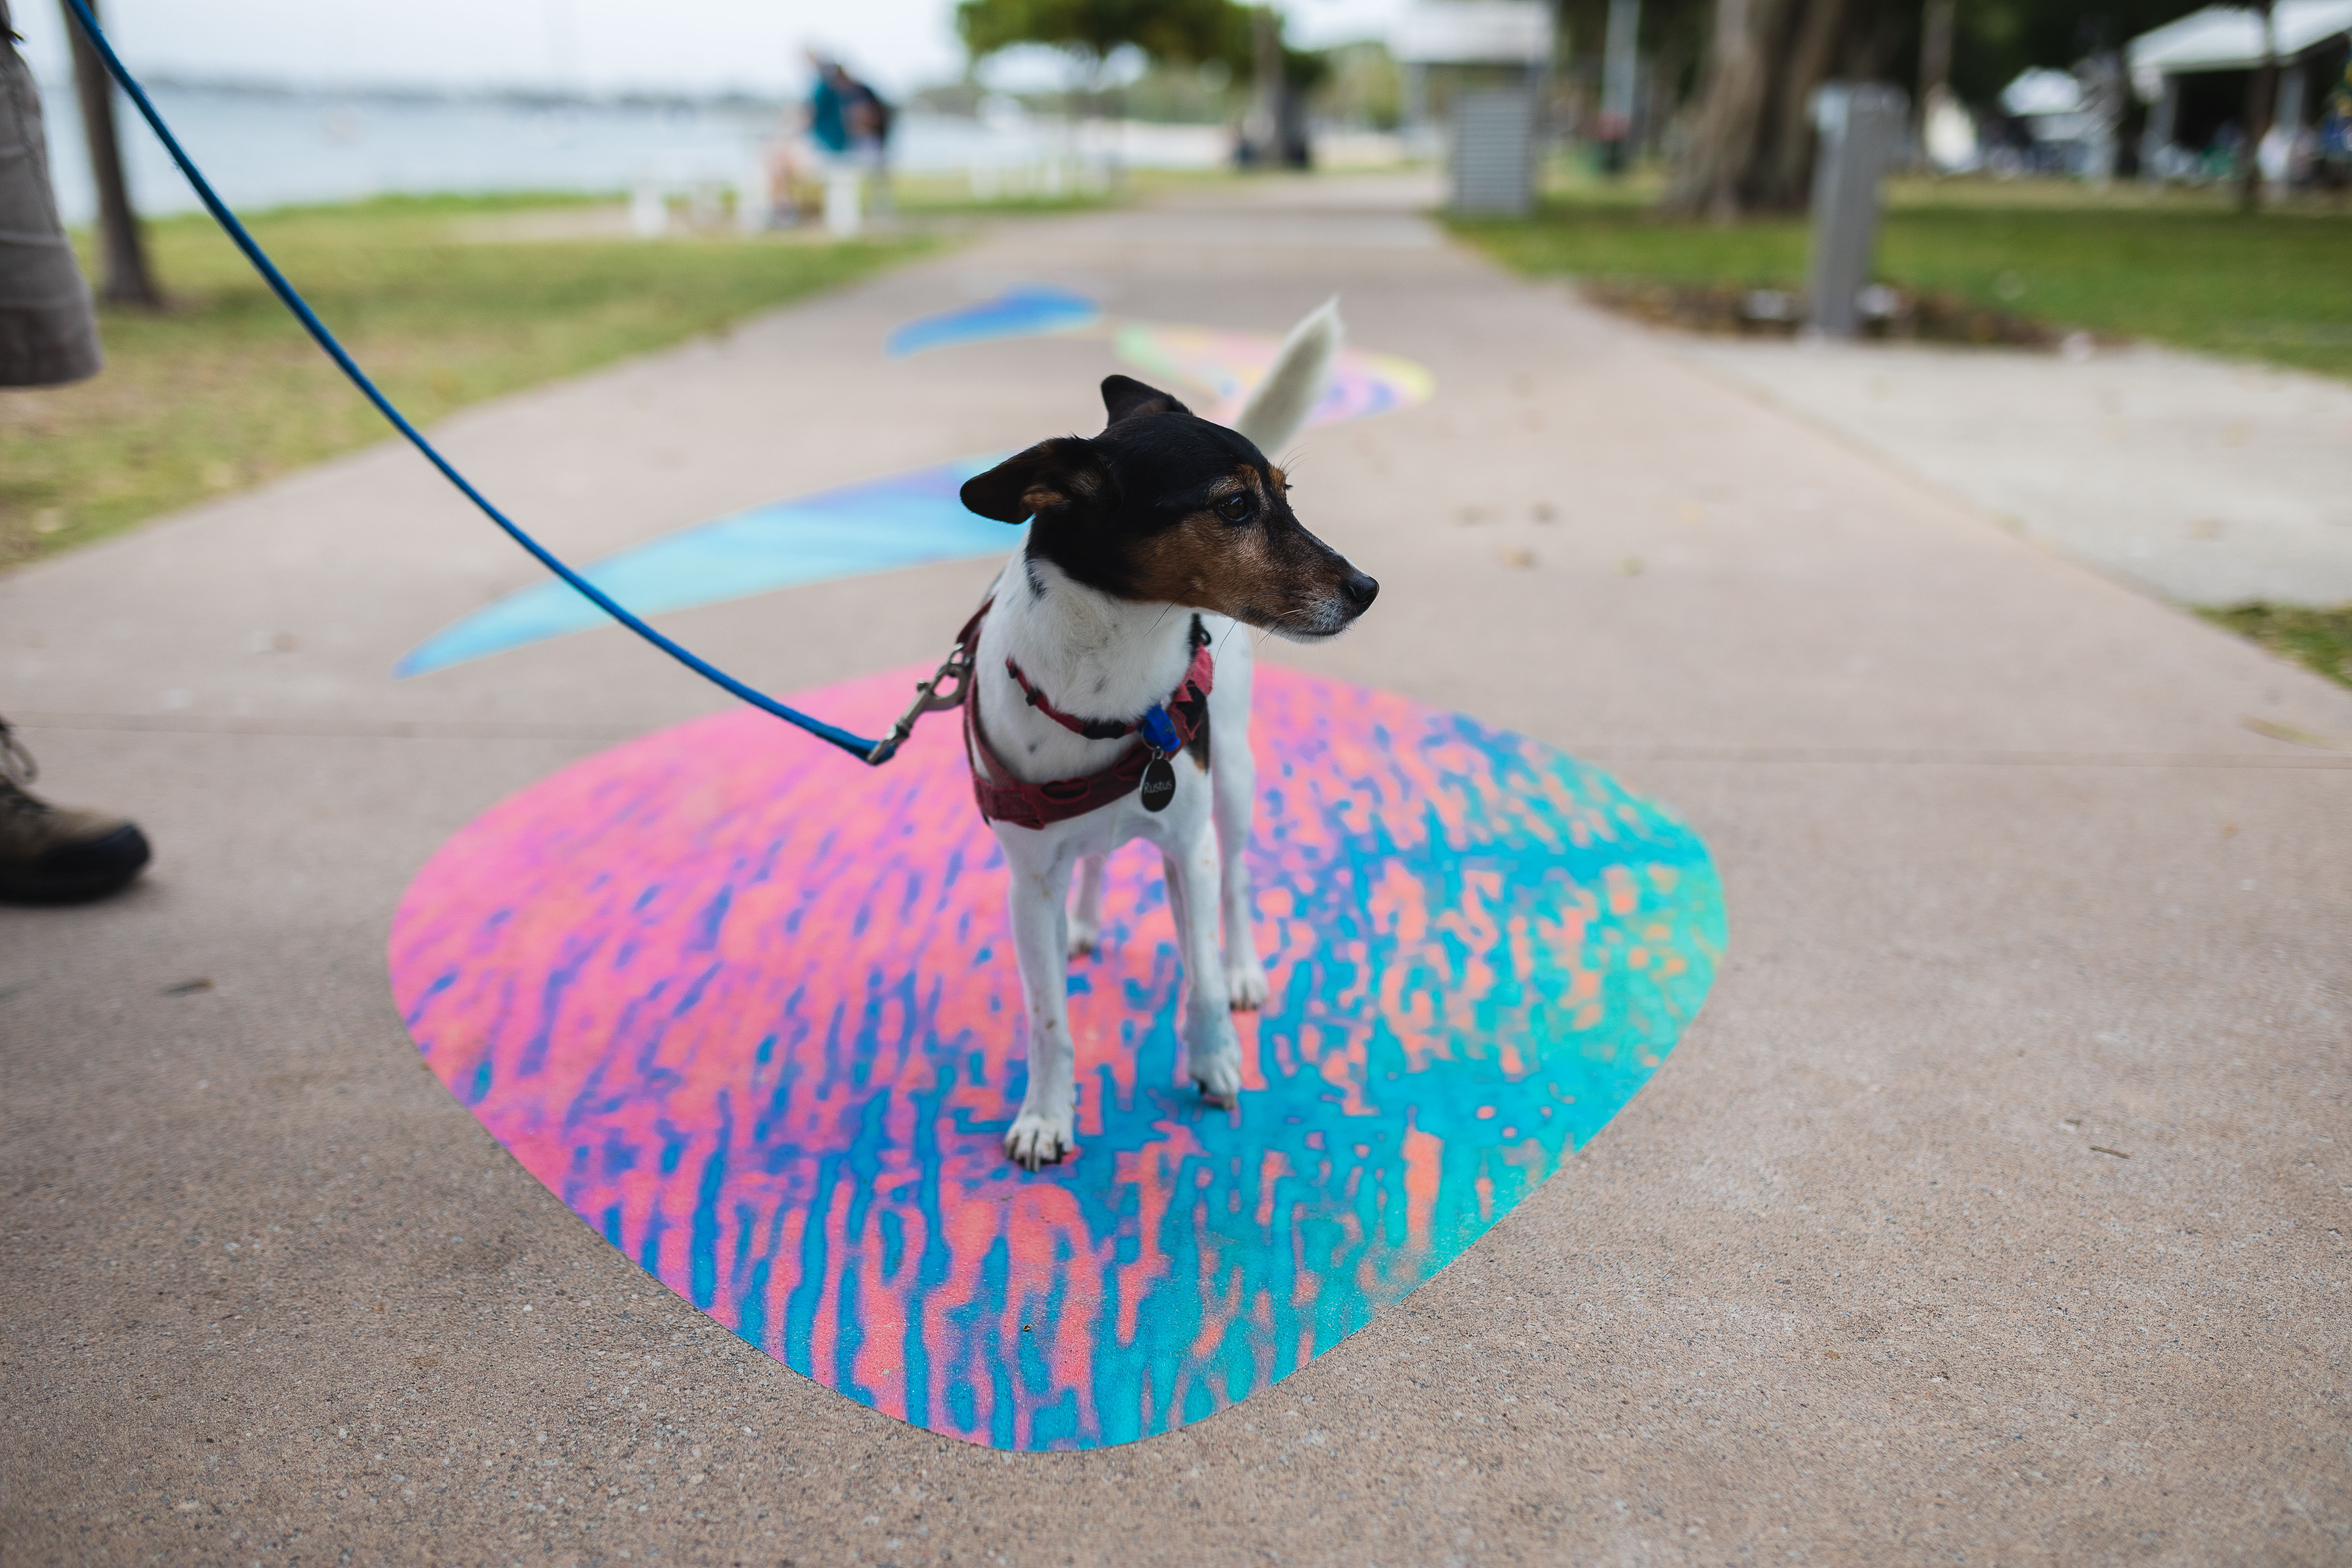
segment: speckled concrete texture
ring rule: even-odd
[[[2256,600],[2323,606],[2352,602],[2352,492],[2343,481],[2352,459],[2352,385],[2316,374],[2143,345],[2102,348],[2063,358],[2037,351],[1964,349],[1886,343],[1830,344],[1682,339],[1675,346],[1694,361],[1799,416],[1847,437],[2030,535],[2165,596],[2192,605],[2228,605]]]
[[[1560,1174],[1417,1296],[1278,1388],[1177,1436],[1087,1455],[1013,1458],[913,1431],[800,1380],[656,1288],[520,1171],[423,1068],[386,996],[383,941],[406,880],[445,837],[504,794],[626,735],[717,708],[715,694],[609,630],[394,684],[400,652],[533,571],[407,454],[381,447],[0,581],[0,708],[22,722],[55,795],[135,812],[159,845],[151,878],[104,907],[0,913],[7,1248],[0,1263],[0,1554],[15,1563],[2315,1563],[2352,1556],[2352,1269],[2343,1234],[2352,1178],[2352,696],[2063,560],[1546,289],[1507,280],[1414,219],[1411,187],[1342,182],[1008,227],[972,248],[684,349],[472,412],[447,430],[454,455],[561,549],[587,556],[734,507],[1091,425],[1106,343],[1055,338],[882,361],[888,327],[1017,278],[1098,289],[1116,313],[1276,331],[1338,288],[1358,343],[1429,364],[1439,392],[1425,408],[1313,435],[1292,465],[1302,514],[1384,581],[1381,604],[1347,639],[1271,655],[1532,732],[1677,805],[1709,839],[1726,881],[1731,946],[1709,1007],[1649,1087]],[[937,651],[990,576],[969,562],[770,595],[667,618],[697,648],[778,689],[835,680]]]

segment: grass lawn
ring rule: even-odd
[[[348,206],[283,210],[247,219],[257,238],[396,404],[424,426],[472,403],[678,342],[928,250],[936,241],[919,236],[836,244],[796,237],[635,238],[565,233],[565,207],[589,208],[563,198],[384,198]],[[152,516],[393,435],[205,216],[152,222],[148,229],[156,272],[173,302],[163,314],[109,310],[100,321],[109,365],[96,379],[68,387],[0,392],[0,568],[90,541]]]
[[[2352,377],[2352,215],[2340,210],[2237,215],[2216,196],[2194,193],[2153,199],[2128,190],[2103,198],[2053,183],[1904,182],[1891,187],[1879,252],[1880,278],[1922,294],[1939,294],[2108,336],[2142,339]],[[1532,220],[1455,221],[1454,230],[1521,272],[1612,282],[1659,282],[1800,289],[1808,254],[1802,217],[1725,226],[1664,219],[1648,207],[1654,189],[1640,184],[1603,188],[1584,183],[1555,193]]]
[[[1891,183],[1877,261],[1880,279],[1911,289],[2114,337],[2140,339],[2352,378],[2352,214],[2339,209],[2236,214],[2219,195],[2119,189],[2102,196],[2060,182],[1895,182]],[[1518,271],[1611,284],[1654,283],[1801,289],[1808,258],[1804,219],[1770,219],[1732,226],[1667,219],[1654,213],[1655,179],[1606,185],[1589,180],[1559,182],[1533,219],[1453,221],[1454,231]],[[2259,604],[2199,613],[2328,677],[2352,686],[2352,605],[2315,610]]]
[[[2352,686],[2352,605],[2315,609],[2255,604],[2233,608],[2199,610],[2205,618],[2246,637],[2268,649],[2303,664],[2346,685]]]

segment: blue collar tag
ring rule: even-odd
[[[1164,706],[1154,706],[1141,719],[1138,728],[1148,745],[1164,754],[1171,754],[1181,749],[1181,741]]]

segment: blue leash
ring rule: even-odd
[[[920,712],[953,704],[935,690],[940,677],[922,686],[922,695],[888,738],[866,740],[792,708],[736,679],[645,623],[551,552],[509,518],[445,458],[367,376],[210,186],[112,48],[86,0],[68,0],[75,20],[190,183],[206,208],[276,294],[358,389],[419,452],[488,517],[542,564],[624,626],[691,669],[741,700],[877,766],[891,759]]]

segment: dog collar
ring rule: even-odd
[[[1083,815],[1134,794],[1144,782],[1147,770],[1198,738],[1205,742],[1208,730],[1208,698],[1213,684],[1213,658],[1204,625],[1196,614],[1190,632],[1194,657],[1170,699],[1134,721],[1085,721],[1055,709],[1008,658],[1007,668],[1033,704],[1072,731],[1094,739],[1116,739],[1141,732],[1142,743],[1126,749],[1108,767],[1090,775],[1031,784],[1018,780],[991,746],[981,719],[976,691],[963,701],[969,758],[972,762],[975,801],[983,818],[1037,829]],[[959,640],[975,649],[987,604]]]
[[[1157,705],[1135,721],[1085,719],[1060,709],[1032,681],[1010,656],[1003,661],[1006,673],[1020,688],[1029,704],[1068,731],[1090,740],[1115,740],[1140,732],[1162,752],[1174,752],[1181,742],[1169,727],[1166,705]],[[1196,658],[1207,647],[1208,634],[1199,615],[1192,617],[1190,637]],[[1167,739],[1154,739],[1155,729]]]

